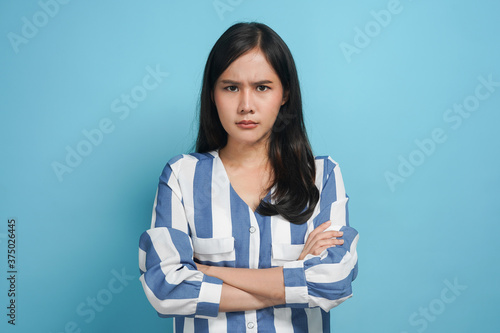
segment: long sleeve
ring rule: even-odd
[[[193,248],[192,241],[188,234],[189,229],[183,203],[180,185],[170,165],[181,157],[176,157],[168,163],[161,175],[153,209],[151,228],[143,233],[140,238],[139,251],[139,265],[141,273],[140,280],[149,301],[161,317],[183,316],[199,318],[210,318],[217,317],[222,287],[222,280],[208,276],[197,270],[193,257]]]
[[[150,228],[141,235],[139,249],[140,280],[150,303],[162,317],[175,317],[175,332],[244,332],[250,329],[254,331],[277,331],[330,332],[330,322],[328,310],[351,296],[351,283],[357,274],[357,257],[356,252],[357,232],[349,226],[347,215],[347,198],[339,168],[330,158],[316,157],[316,185],[320,192],[320,199],[312,217],[306,224],[298,225],[291,223],[279,215],[265,216],[251,210],[233,189],[217,150],[205,153],[194,153],[177,156],[170,160],[161,174],[155,200]],[[198,270],[197,262],[211,266],[258,269],[283,266],[286,304],[254,310],[231,312],[219,312],[223,287],[222,280],[204,274]],[[320,256],[307,255],[304,260],[297,261],[305,240],[318,224],[332,219],[331,229],[344,230],[344,244],[324,251]]]
[[[328,230],[339,230],[343,232],[344,245],[329,248],[317,256],[308,255],[302,260],[284,263],[284,274],[286,305],[290,307],[320,307],[326,312],[352,296],[351,282],[356,278],[358,269],[356,247],[358,239],[358,232],[353,228],[349,226],[347,205],[348,199],[345,190],[339,166],[329,158],[325,158],[323,171],[321,175],[322,188],[318,205],[319,212],[313,219],[313,228],[309,228],[308,233],[325,221],[331,220],[332,223]]]

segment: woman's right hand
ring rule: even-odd
[[[343,233],[344,232],[331,230],[332,231],[325,231],[331,224],[331,220],[323,223],[313,230],[309,235],[307,239],[303,249],[298,259],[299,260],[304,259],[306,255],[310,254],[314,255],[318,255],[322,253],[325,249],[338,245],[342,245],[345,240],[337,238],[342,237]]]

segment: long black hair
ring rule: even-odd
[[[255,48],[259,48],[264,54],[267,60],[276,72],[288,97],[286,102],[281,106],[269,138],[269,159],[273,172],[273,182],[268,190],[275,187],[271,200],[262,200],[257,209],[258,214],[270,216],[279,214],[292,223],[299,224],[305,223],[312,215],[319,198],[319,192],[315,184],[315,163],[303,120],[301,95],[298,77],[294,60],[288,47],[278,34],[265,24],[254,22],[248,23],[238,23],[227,29],[217,41],[209,54],[204,72],[200,104],[200,114],[199,129],[196,144],[196,152],[201,153],[223,148],[227,143],[227,134],[220,121],[215,104],[212,99],[213,92],[216,81],[232,62],[245,53]]]

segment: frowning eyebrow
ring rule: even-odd
[[[232,80],[225,79],[220,81],[223,84],[240,85],[241,85],[241,82],[236,81]],[[260,80],[262,81],[252,82],[251,84],[256,86],[261,85],[268,84],[272,84],[273,82],[269,80]]]

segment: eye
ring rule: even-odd
[[[231,92],[236,92],[238,91],[238,87],[236,86],[228,86],[223,89],[230,91]]]
[[[261,92],[266,91],[270,89],[269,87],[264,85],[259,85],[261,86],[257,86],[257,90]]]

